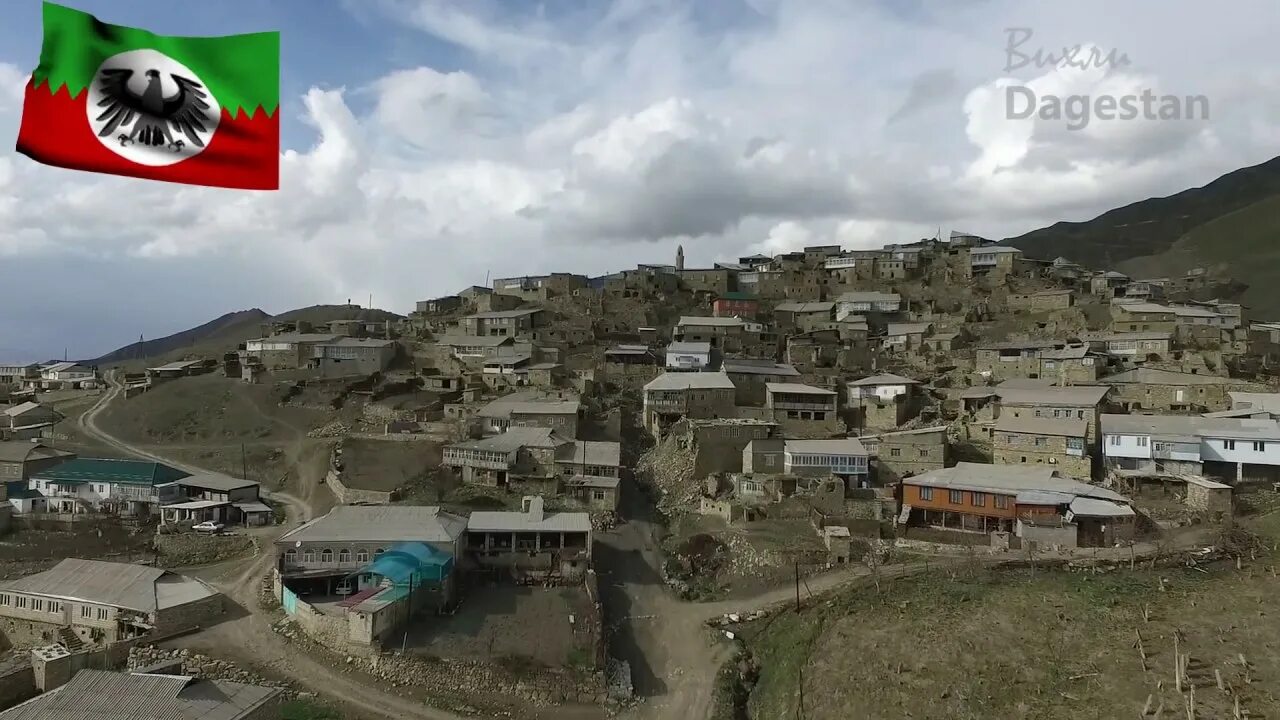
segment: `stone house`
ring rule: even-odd
[[[517,576],[525,576],[547,580],[558,578],[568,582],[577,582],[584,576],[592,560],[593,532],[589,514],[584,512],[546,512],[543,497],[527,496],[522,499],[522,511],[474,511],[467,520],[465,546],[469,563],[486,568],[498,568]]]
[[[901,296],[895,293],[886,293],[874,292],[847,292],[838,296],[836,300],[836,319],[842,319],[850,314],[863,315],[870,313],[898,313],[901,308]]]
[[[883,342],[885,349],[907,352],[916,350],[923,346],[925,337],[932,331],[932,323],[887,323],[886,332]]]
[[[398,345],[396,341],[388,339],[342,337],[331,341],[315,343],[312,347],[312,356],[310,366],[322,370],[326,374],[359,374],[366,375],[386,370],[397,355]]]
[[[1083,419],[1058,419],[1039,417],[1016,417],[1004,414],[997,422],[993,436],[993,461],[1000,464],[1042,464],[1054,466],[1067,476],[1087,480],[1092,476],[1092,459],[1087,448],[1088,423]]]
[[[1010,416],[1014,418],[1036,418],[1085,420],[1087,424],[1087,447],[1093,448],[1099,435],[1099,418],[1110,406],[1115,394],[1110,386],[1081,386],[1059,387],[1050,386],[1037,388],[1015,387],[998,387],[994,389],[998,397],[999,406],[996,419],[1001,419]]]
[[[823,477],[833,475],[845,481],[847,488],[865,487],[869,486],[869,454],[858,438],[838,438],[834,439],[788,439],[783,441],[782,458],[782,474],[806,477]]]
[[[548,492],[554,492],[561,473],[557,461],[558,450],[569,441],[547,428],[516,427],[491,437],[454,443],[445,446],[441,464],[459,470],[463,484],[474,484],[495,487],[506,487],[513,483],[541,483]]]
[[[1129,280],[1128,276],[1115,271],[1107,271],[1094,275],[1089,280],[1089,290],[1091,294],[1107,298],[1114,297],[1118,292],[1122,295],[1123,291]]]
[[[745,331],[744,322],[741,318],[683,316],[679,320],[673,334],[673,340],[688,342],[708,342],[712,347],[724,352],[735,352],[743,347]]]
[[[1057,349],[1046,349],[1040,353],[1040,371],[1033,377],[1049,379],[1061,385],[1091,383],[1096,381],[1106,358],[1090,349],[1088,345],[1080,344]]]
[[[697,419],[732,417],[736,416],[735,405],[736,387],[725,372],[685,372],[681,373],[665,373],[656,377],[643,387],[643,414],[645,427],[655,436],[660,436],[674,423],[686,417]]]
[[[984,277],[1000,277],[1015,273],[1018,269],[1018,264],[1022,257],[1022,253],[1019,249],[1007,246],[991,246],[970,248],[968,252],[968,261],[965,265],[967,278]]]
[[[1105,461],[1107,469],[1185,475],[1204,475],[1221,479],[1233,484],[1254,481],[1268,484],[1280,481],[1280,422],[1268,419],[1166,415],[1109,415],[1102,415],[1101,423]]]
[[[681,285],[692,292],[703,292],[718,296],[722,295],[730,290],[737,272],[722,268],[710,268],[708,269],[682,269],[677,271]]]
[[[1168,332],[1097,332],[1084,334],[1082,338],[1093,350],[1139,362],[1146,360],[1151,354],[1164,359],[1169,356],[1172,346],[1172,334]]]
[[[722,360],[721,369],[726,373],[737,389],[735,403],[740,406],[764,406],[766,398],[766,385],[770,382],[791,382],[800,377],[801,373],[792,366],[766,359],[726,357]]]
[[[935,353],[945,353],[959,348],[962,335],[958,332],[944,332],[932,335],[923,339],[923,347],[929,351]]]
[[[741,471],[746,474],[775,474],[783,472],[785,439],[780,437],[769,437],[751,439],[742,450]]]
[[[267,370],[280,369],[294,369],[303,368],[312,362],[315,357],[314,346],[324,343],[333,343],[339,340],[339,335],[329,334],[292,332],[279,334],[247,341],[245,346],[246,356],[257,359]]]
[[[830,435],[840,432],[844,429],[838,415],[838,397],[836,391],[798,383],[778,383],[768,382],[766,386],[766,398],[765,407],[787,435]]]
[[[460,322],[463,332],[470,336],[509,337],[513,338],[532,335],[536,329],[545,324],[545,312],[540,308],[523,308],[519,309],[482,312],[463,317]]]
[[[774,309],[773,314],[776,326],[780,331],[793,330],[804,332],[827,327],[833,321],[835,309],[835,302],[786,302],[778,304]]]
[[[43,444],[26,441],[0,441],[0,482],[9,482],[20,481],[25,487],[32,475],[49,469],[77,457],[75,453],[61,450]]]
[[[947,426],[931,427],[883,433],[863,436],[859,438],[873,458],[874,479],[878,485],[885,486],[891,485],[904,478],[943,468],[948,460]]]
[[[415,304],[415,312],[423,315],[445,314],[457,311],[461,309],[463,305],[463,299],[456,295],[449,295],[430,300],[418,301]]]
[[[1147,367],[1141,367],[1102,378],[1099,382],[1115,387],[1117,399],[1132,410],[1177,412],[1196,411],[1200,412],[1225,410],[1231,407],[1230,392],[1255,390],[1259,387],[1255,384],[1236,380],[1226,377],[1186,373]]]
[[[1054,289],[1030,293],[1012,294],[1008,296],[1009,309],[1037,312],[1068,309],[1074,305],[1075,295],[1070,289]]]
[[[107,644],[155,633],[159,634],[209,625],[224,612],[223,596],[204,582],[159,568],[135,564],[68,558],[48,570],[21,578],[0,582],[0,619],[11,639],[21,637],[70,644]]]
[[[0,364],[0,384],[8,384],[16,386],[20,386],[29,381],[39,380],[40,374],[40,370],[38,364]]]
[[[742,471],[743,451],[751,441],[780,437],[779,424],[767,420],[743,418],[715,418],[711,419],[690,419],[679,422],[673,430],[681,440],[682,447],[694,449],[694,475],[704,477],[717,473]]]
[[[997,380],[1016,378],[1033,378],[1050,377],[1056,380],[1065,373],[1067,377],[1076,377],[1088,382],[1097,358],[1089,354],[1087,345],[1070,343],[1059,340],[1022,340],[980,344],[975,349],[975,371]],[[1053,373],[1046,377],[1045,372]],[[1046,360],[1050,362],[1046,368]]]
[[[1178,324],[1176,314],[1171,307],[1145,302],[1125,302],[1113,301],[1110,306],[1112,332],[1175,332]]]
[[[556,431],[561,437],[576,438],[582,406],[579,400],[548,397],[532,392],[526,392],[502,396],[488,403],[477,411],[476,415],[481,421],[481,433],[488,435],[501,433],[511,428],[544,428]]]

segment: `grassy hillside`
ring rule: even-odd
[[[156,357],[182,351],[206,341],[210,338],[224,334],[234,334],[243,329],[253,329],[270,316],[262,310],[256,308],[249,310],[232,312],[199,326],[161,338],[132,343],[95,359],[85,361],[91,365],[106,365],[135,359]]]
[[[1269,319],[1280,316],[1280,194],[1263,200],[1215,219],[1191,230],[1177,239],[1166,251],[1148,256],[1135,257],[1119,264],[1118,269],[1131,274],[1148,277],[1179,274],[1195,266],[1218,270],[1221,275],[1248,286],[1240,299],[1250,308],[1250,316],[1259,319]]]
[[[1168,251],[1175,241],[1200,226],[1269,198],[1280,196],[1280,157],[1227,174],[1202,187],[1190,189],[1162,198],[1152,198],[1109,211],[1089,221],[1072,223],[1062,222],[1002,242],[1021,248],[1029,257],[1048,259],[1063,256],[1090,267],[1109,268],[1132,258],[1160,255]]]
[[[1272,591],[1274,554],[1258,550],[1257,561],[1245,561],[1240,571],[1228,560],[1206,568],[1123,569],[1101,574],[1047,570],[990,570],[974,565],[947,577],[936,574],[854,589],[798,613],[784,612],[743,634],[761,672],[747,703],[752,718],[830,720],[854,717],[899,718],[1023,718],[1056,719],[1137,717],[1149,695],[1165,706],[1165,717],[1184,716],[1172,678],[1174,634],[1180,632],[1180,650],[1191,655],[1188,674],[1196,686],[1197,717],[1231,717],[1232,699],[1216,685],[1214,670],[1242,693],[1242,707],[1254,717],[1275,717],[1280,708],[1276,692],[1280,658],[1272,649],[1280,639],[1280,627],[1271,620],[1280,609],[1280,597]],[[1134,642],[1140,632],[1147,656],[1146,669]],[[1273,520],[1265,539],[1269,548],[1277,529]],[[1249,660],[1248,669],[1237,663],[1241,653]]]
[[[208,323],[167,337],[141,343],[133,343],[86,363],[100,367],[123,367],[133,370],[145,365],[182,359],[191,356],[216,357],[236,349],[239,344],[262,335],[262,323],[271,320],[286,322],[306,321],[318,326],[332,320],[355,320],[381,322],[402,319],[400,315],[376,308],[372,309],[353,305],[315,305],[271,316],[258,309],[230,313]]]

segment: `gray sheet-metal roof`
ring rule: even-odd
[[[620,484],[620,479],[615,477],[573,475],[565,480],[565,484],[571,486],[606,489],[612,489],[616,490]]]
[[[576,415],[581,407],[579,400],[565,400],[541,396],[535,393],[518,393],[497,398],[479,409],[477,413],[479,417],[505,419],[514,414]]]
[[[61,457],[68,458],[75,457],[73,453],[46,446],[42,444],[25,441],[0,441],[0,462],[24,462],[34,460]]]
[[[472,532],[513,531],[576,532],[589,532],[592,528],[589,514],[584,512],[567,512],[538,515],[530,513],[509,511],[476,511],[471,514],[467,522],[467,531]]]
[[[836,395],[835,391],[828,389],[800,383],[766,383],[766,392],[771,393],[794,394],[819,395]]]
[[[721,367],[724,372],[734,374],[779,376],[786,377],[799,377],[801,373],[791,365],[780,363],[767,359],[741,358],[724,358],[722,362]]]
[[[149,370],[156,371],[183,370],[202,364],[203,360],[187,360],[183,361],[176,361],[164,364],[156,367],[148,368]]]
[[[489,358],[484,361],[483,365],[487,367],[498,367],[513,366],[529,362],[533,354],[526,352],[518,352],[510,354],[497,356]]]
[[[725,373],[721,372],[669,372],[659,375],[644,386],[644,391],[653,391],[703,389],[735,389],[736,387]]]
[[[505,344],[514,344],[513,338],[506,336],[475,336],[458,334],[460,335],[441,335],[436,340],[436,344],[441,346],[460,347],[495,347]]]
[[[920,384],[919,381],[894,374],[887,373],[867,377],[847,383],[850,386],[873,386],[896,385],[909,385]]]
[[[395,345],[397,341],[389,339],[366,338],[344,337],[340,337],[332,341],[318,343],[318,345],[326,346],[345,347],[370,347],[383,348]]]
[[[317,542],[334,541],[363,542],[419,542],[452,543],[466,528],[466,519],[448,512],[437,506],[369,506],[339,505],[325,515],[315,519],[281,536],[277,544],[291,545],[297,541]]]
[[[1032,388],[994,388],[1003,405],[1035,405],[1089,407],[1097,406],[1112,388],[1105,386],[1080,386]]]
[[[1280,393],[1268,393],[1229,391],[1228,394],[1232,402],[1232,409],[1271,412],[1280,412]]]
[[[953,467],[931,471],[901,480],[903,484],[984,492],[1001,492],[1008,494],[1035,491],[1065,494],[1074,497],[1092,497],[1126,503],[1127,499],[1114,491],[1076,481],[1051,468],[1008,464],[988,464],[962,462]]]
[[[247,487],[258,486],[259,482],[233,477],[219,473],[200,473],[174,481],[179,485],[226,492],[233,490]]]
[[[1041,359],[1056,360],[1080,359],[1092,354],[1086,343],[1079,345],[1072,345],[1059,349],[1046,349],[1041,352]]]
[[[1075,437],[1084,438],[1088,430],[1088,422],[1083,419],[1061,419],[1038,417],[1014,417],[1010,414],[1004,414],[997,422],[995,431],[1005,433],[1020,433],[1052,436]]]
[[[0,589],[72,600],[76,600],[148,612],[183,602],[174,602],[171,598],[191,597],[196,600],[217,593],[199,581],[149,566],[72,558],[67,558],[49,570],[25,577],[0,583]],[[171,601],[157,606],[159,587],[162,583],[170,592]]]
[[[556,447],[569,441],[558,436],[552,428],[530,427],[510,427],[505,432],[490,437],[453,443],[447,446],[451,448],[507,453],[512,453],[524,447]]]
[[[558,448],[556,461],[563,463],[598,465],[616,467],[620,465],[620,443],[611,441],[596,441],[575,440],[567,442]]]
[[[1110,342],[1152,340],[1170,340],[1172,336],[1170,332],[1140,331],[1136,332],[1091,332],[1082,334],[1082,339],[1089,341]]]
[[[1093,517],[1115,517],[1134,516],[1135,512],[1130,506],[1102,499],[1083,497],[1077,497],[1070,502],[1069,509],[1074,516]]]
[[[744,321],[740,318],[736,317],[685,316],[681,316],[678,322],[678,326],[715,326],[730,327],[743,325]]]
[[[319,333],[302,333],[292,332],[257,338],[247,341],[251,343],[255,342],[272,343],[288,343],[292,344],[303,343],[312,343],[331,342],[341,337],[337,334]]]
[[[1101,419],[1101,429],[1104,434],[1133,435],[1145,435],[1155,437],[1188,438],[1200,438],[1204,437],[1249,440],[1280,440],[1280,421],[1265,419],[1241,418],[1212,418],[1197,416],[1102,414]]]
[[[519,309],[481,312],[467,316],[462,319],[492,319],[515,318],[528,316],[539,312],[543,312],[543,308],[523,308]]]
[[[834,309],[836,303],[829,301],[823,302],[786,302],[778,304],[774,307],[775,312],[808,313],[831,313]]]
[[[618,345],[604,352],[607,355],[642,355],[652,353],[652,351],[647,345]]]
[[[79,671],[64,685],[0,713],[1,720],[239,720],[259,711],[263,705],[280,693],[280,689],[222,680],[204,680],[188,676],[113,672],[93,669]]]
[[[851,455],[869,455],[859,438],[843,438],[809,440],[795,439],[784,440],[784,449],[786,453],[813,454]]]
[[[843,293],[837,297],[837,303],[850,303],[867,302],[874,303],[878,302],[887,303],[900,303],[901,299],[900,295],[893,293],[886,293],[870,291],[861,292],[855,291]]]
[[[1154,368],[1136,368],[1099,379],[1099,383],[1120,384],[1190,385],[1244,384],[1240,381],[1227,377],[1179,372]]]
[[[903,335],[922,334],[928,331],[931,327],[931,323],[888,323],[886,327],[886,335],[890,336]]]
[[[673,341],[667,345],[666,351],[668,355],[677,354],[708,354],[712,351],[710,342],[704,341]]]

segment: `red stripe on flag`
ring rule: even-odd
[[[234,116],[224,109],[216,132],[206,148],[199,154],[170,166],[156,167],[137,164],[109,150],[97,139],[87,119],[87,89],[74,99],[64,85],[51,95],[47,84],[36,88],[30,81],[26,89],[21,125],[17,142],[17,151],[43,164],[73,169],[186,184],[245,189],[275,190],[279,188],[279,134],[278,111],[270,115],[260,108],[251,116],[242,114]]]

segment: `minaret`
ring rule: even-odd
[[[683,271],[684,267],[684,253],[682,245],[678,245],[676,256],[676,268],[678,272]]]

